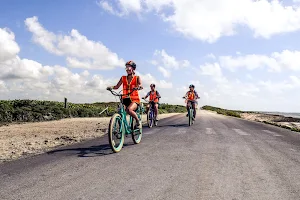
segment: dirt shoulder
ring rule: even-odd
[[[61,145],[68,145],[103,136],[106,133],[110,119],[110,117],[106,117],[102,118],[71,118],[54,121],[30,123],[16,124],[12,124],[0,127],[0,163],[3,162],[12,160],[31,155],[43,153]],[[160,114],[158,118],[162,119],[176,115],[179,113],[172,113],[168,114]],[[143,123],[146,123],[146,116],[143,116]]]

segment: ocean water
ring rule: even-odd
[[[269,114],[282,115],[286,117],[300,118],[300,113],[293,113],[279,112],[261,112],[264,113]]]

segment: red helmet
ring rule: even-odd
[[[131,61],[126,62],[125,66],[129,65],[135,70],[136,69],[136,65],[134,61],[130,60]]]

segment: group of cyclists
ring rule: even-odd
[[[138,91],[139,90],[143,89],[143,88],[140,76],[136,76],[135,73],[136,67],[136,63],[130,60],[131,61],[126,62],[125,67],[127,74],[126,76],[122,76],[117,84],[118,85],[107,87],[107,90],[118,89],[123,84],[123,94],[122,98],[123,100],[123,104],[126,108],[126,112],[136,120],[136,128],[141,128],[142,124],[135,112],[136,108],[137,109],[141,102]],[[142,97],[142,99],[146,99],[149,97],[150,102],[154,108],[155,120],[158,121],[158,104],[161,97],[160,93],[156,89],[154,84],[150,84],[150,90],[145,97]],[[188,90],[183,98],[187,99],[186,100],[186,107],[188,111],[188,103],[191,103],[194,110],[193,121],[196,117],[196,99],[200,98],[195,90],[195,87],[192,83],[189,87],[189,92]],[[148,103],[147,108],[147,113],[150,106]]]

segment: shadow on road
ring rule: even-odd
[[[102,144],[104,145],[92,146],[85,148],[72,148],[60,149],[54,150],[47,152],[47,154],[64,153],[69,153],[71,152],[79,157],[92,157],[103,156],[113,154],[113,152],[110,147],[109,144]],[[126,144],[124,143],[123,147],[130,146],[134,144]]]
[[[165,124],[163,125],[159,125],[156,127],[189,127],[188,124],[166,124],[168,125]]]

